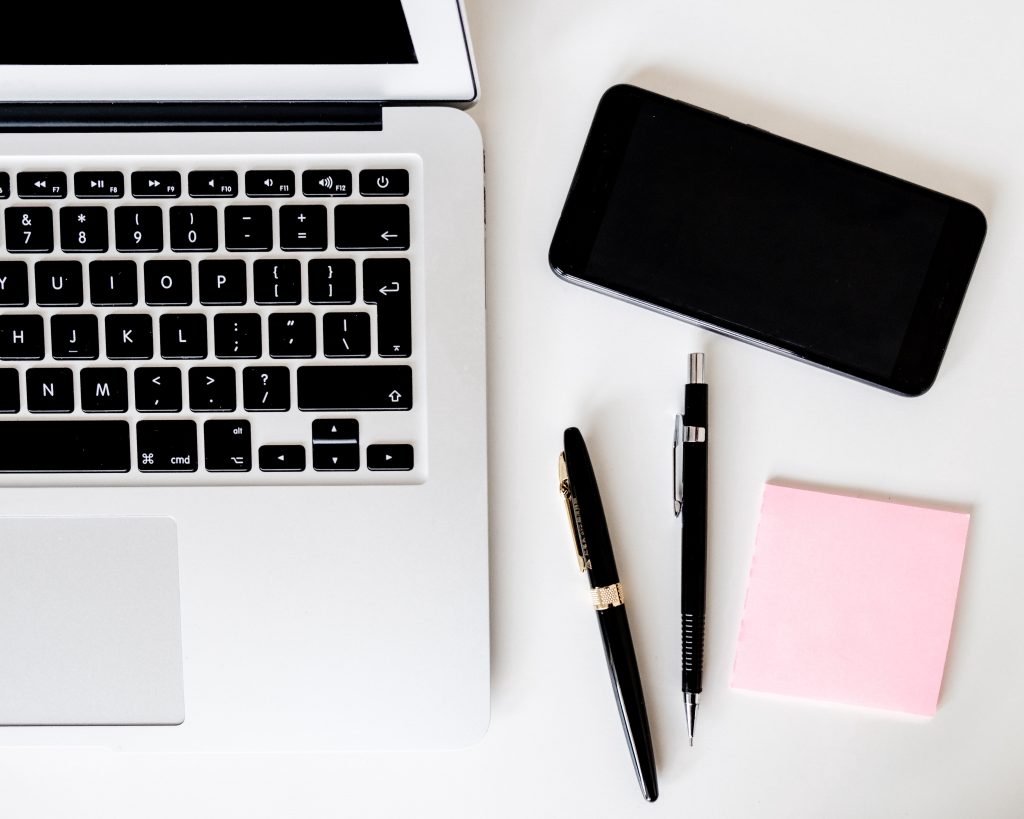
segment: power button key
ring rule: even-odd
[[[364,196],[407,196],[409,191],[409,178],[408,171],[403,169],[368,169],[360,172],[359,177],[360,193]]]

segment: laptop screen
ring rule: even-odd
[[[5,38],[0,51],[0,104],[11,102],[294,101],[371,102],[413,104],[421,102],[472,103],[478,94],[461,0],[345,0],[317,7],[291,2],[283,12],[268,16],[243,9],[234,15],[212,14],[210,1],[181,0],[154,23],[140,22],[137,15],[111,12],[102,4],[59,15],[59,42],[29,35],[52,31],[47,4],[38,2],[26,6],[17,36]]]
[[[175,5],[175,13],[160,16],[157,33],[135,23],[131,15],[98,15],[92,5],[84,11],[61,11],[62,26],[76,36],[63,38],[59,54],[62,65],[153,65],[270,64],[293,65],[308,64],[337,65],[416,64],[417,58],[401,0],[349,0],[331,4],[326,15],[322,12],[278,14],[271,17],[252,15],[248,19],[204,12],[198,3]],[[55,54],[32,36],[7,38],[0,62],[10,65],[52,65]],[[48,5],[36,3],[19,11],[22,31],[50,31],[53,11]]]

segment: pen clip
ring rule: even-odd
[[[559,489],[564,499],[578,565],[581,572],[585,572],[591,566],[587,555],[586,540],[579,519],[579,512],[578,505],[569,480],[564,451],[559,456],[558,468],[559,476]]]
[[[676,517],[680,516],[682,510],[683,496],[683,462],[684,420],[682,414],[676,414],[673,449],[673,477],[674,511]]]

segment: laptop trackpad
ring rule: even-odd
[[[176,524],[171,518],[155,517],[37,518],[0,518],[0,725],[101,725],[180,724],[184,718],[180,612]]]

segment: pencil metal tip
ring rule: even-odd
[[[684,695],[686,722],[688,736],[691,748],[693,746],[694,728],[697,709],[699,694],[686,692]]]

